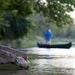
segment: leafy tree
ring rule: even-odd
[[[43,14],[43,15],[48,17],[50,19],[48,20],[55,23],[59,26],[62,26],[72,22],[72,20],[68,14],[66,13],[73,10],[73,6],[75,6],[75,0],[67,0],[69,1],[65,0],[47,0],[47,4],[46,4],[40,0],[0,0],[0,39],[12,39],[10,40],[20,38],[22,37],[27,33],[30,26],[31,25],[32,25],[28,19],[27,18],[28,16],[34,13],[38,13],[36,12]]]
[[[12,39],[10,40],[20,38],[24,36],[27,32],[28,30],[28,26],[29,28],[31,24],[30,23],[26,18],[28,15],[32,13],[32,11],[29,5],[33,4],[25,0],[3,0],[1,1],[0,2],[1,6],[0,4],[1,13],[0,11],[1,15],[0,13],[1,18],[0,19],[1,19],[0,30],[0,39]]]
[[[72,20],[68,14],[66,13],[72,11],[73,11],[75,5],[75,1],[73,0],[69,1],[71,0],[66,1],[68,0],[47,0],[47,4],[48,3],[45,7],[45,3],[40,4],[42,3],[39,2],[42,0],[40,0],[38,1],[37,2],[37,11],[40,11],[41,9],[41,13],[42,13],[46,16],[48,16],[49,20],[55,22],[58,26],[62,26],[72,22]],[[38,7],[39,4],[39,9]]]

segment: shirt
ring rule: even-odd
[[[45,34],[45,38],[47,41],[51,40],[53,36],[52,32],[47,31]]]

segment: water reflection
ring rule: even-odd
[[[57,49],[59,48],[51,49],[39,48],[33,48],[25,50],[22,51],[28,54],[43,55],[51,56],[54,57],[52,56],[57,57],[62,57],[60,56],[65,57],[75,57],[75,48],[65,49]]]
[[[0,75],[11,75],[16,73],[16,71],[10,71],[6,70],[4,71],[0,70]]]
[[[32,62],[37,64],[38,64],[37,67],[38,68],[42,68],[43,66],[43,70],[45,68],[49,68],[49,65],[51,69],[52,67],[55,68],[55,67],[58,68],[62,68],[71,69],[69,68],[74,69],[75,69],[75,59],[71,59],[73,58],[69,59],[64,58],[66,59],[62,58],[64,59],[59,58],[61,59],[37,59]],[[38,63],[36,63],[36,62],[37,62]]]
[[[26,55],[27,53],[30,61],[30,66],[29,70],[25,70],[11,71],[13,72],[9,71],[6,71],[2,72],[1,70],[0,75],[75,75],[75,52],[74,48],[66,49],[46,49],[40,48],[42,49],[36,48],[30,48],[32,49],[23,50],[24,53],[25,51]],[[34,58],[36,59],[33,59]]]
[[[68,59],[67,60],[65,59],[67,62],[64,61],[63,59],[53,60],[53,59],[39,59],[38,60],[37,59],[32,61],[32,63],[36,64],[36,66],[34,66],[35,69],[37,69],[38,72],[40,70],[40,72],[44,73],[42,75],[44,74],[48,75],[49,73],[51,75],[53,74],[53,75],[75,75],[74,73],[75,71],[74,67],[70,65],[74,65],[75,62],[71,64],[71,61],[72,59],[71,59],[70,62],[69,61],[67,61]],[[68,65],[66,66],[66,65]],[[62,63],[61,63],[62,62]],[[65,63],[64,62],[65,62]],[[68,64],[69,63],[69,64]],[[46,74],[47,73],[47,74]]]
[[[62,67],[60,66],[59,68],[58,63],[59,65],[61,61],[56,63],[55,62],[60,60],[60,59],[55,61],[50,59],[46,60],[48,59],[36,59],[31,61],[31,66],[29,70],[21,70],[11,73],[11,75],[75,75],[75,69],[70,67],[64,67],[65,65]],[[63,59],[61,64],[61,66],[64,61]],[[67,64],[66,62],[65,64]],[[65,58],[65,60],[66,60],[66,59]],[[70,64],[71,64],[71,63],[70,62]],[[6,74],[5,73],[5,75],[6,75]],[[9,74],[8,73],[8,75],[9,75]]]

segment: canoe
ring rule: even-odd
[[[72,46],[72,42],[67,42],[69,43],[61,44],[56,44],[50,45],[37,43],[37,46],[40,48],[67,48],[67,49],[71,47]]]

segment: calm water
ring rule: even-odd
[[[34,48],[23,50],[23,52],[24,52],[28,55],[30,63],[30,67],[29,70],[25,70],[11,71],[0,71],[0,75],[75,75],[75,48],[73,47],[69,49],[46,49],[40,48],[42,49],[38,48]]]

